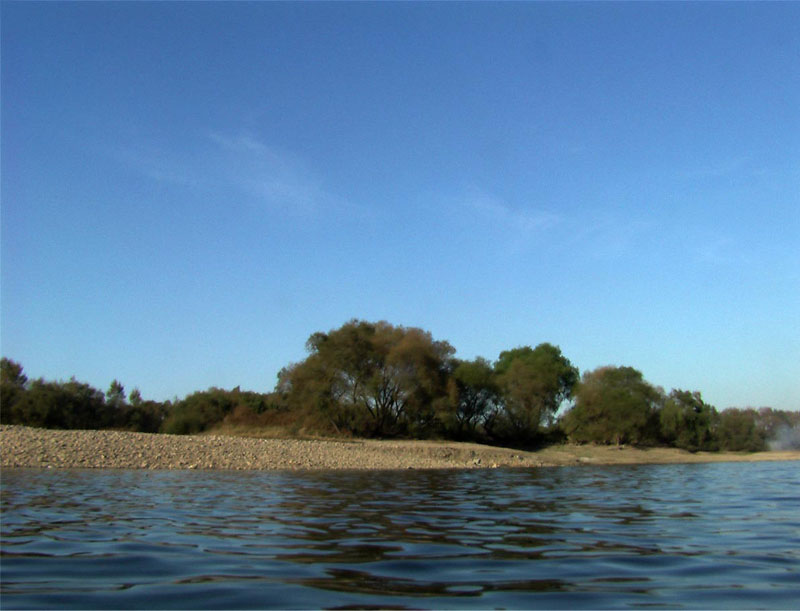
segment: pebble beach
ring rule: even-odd
[[[747,454],[721,453],[690,453],[671,448],[640,449],[629,447],[587,446],[554,446],[533,452],[468,443],[403,440],[346,440],[270,439],[208,434],[184,436],[101,430],[52,430],[13,425],[0,425],[0,468],[185,469],[262,470],[353,469],[464,469],[510,467],[539,467],[584,464],[634,464],[770,460],[800,460],[800,451]]]

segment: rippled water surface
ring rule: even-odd
[[[327,472],[76,471],[6,470],[2,475],[2,579],[0,604],[5,608],[321,608],[352,607],[443,608],[616,608],[629,606],[711,608],[797,608],[800,593],[800,463],[775,463],[559,468],[531,470]]]

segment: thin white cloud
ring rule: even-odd
[[[219,167],[223,178],[229,185],[253,198],[259,203],[273,209],[304,215],[315,214],[325,209],[342,207],[345,203],[321,187],[300,159],[290,153],[271,147],[249,134],[239,134],[232,136],[216,132],[209,135],[209,140],[214,146],[214,156],[219,158]]]
[[[740,265],[749,263],[750,259],[749,255],[740,244],[730,237],[712,232],[703,238],[694,249],[695,256],[698,262],[715,266],[732,265]]]
[[[173,145],[153,142],[137,143],[117,150],[118,157],[125,163],[156,182],[205,190],[228,190],[243,203],[260,208],[265,211],[304,216],[314,216],[324,212],[349,215],[364,215],[362,211],[323,187],[300,157],[289,152],[272,147],[248,133],[208,132],[190,145],[183,145],[191,152],[181,152]]]
[[[504,200],[485,191],[473,188],[465,195],[459,198],[453,209],[457,224],[468,228],[468,234],[478,239],[482,236],[491,238],[492,248],[511,256],[527,252],[542,242],[563,221],[560,215],[541,208],[527,208],[513,205]]]
[[[497,197],[482,191],[472,190],[464,199],[464,207],[468,213],[470,212],[478,216],[482,222],[492,223],[518,234],[530,234],[551,228],[561,221],[561,216],[543,209],[515,207]]]
[[[156,142],[137,143],[120,146],[110,152],[120,160],[120,161],[140,174],[155,182],[160,183],[188,187],[202,187],[208,185],[208,173],[200,170],[197,159],[180,158],[166,146],[159,146]]]
[[[584,218],[573,235],[574,241],[579,245],[580,249],[593,259],[614,259],[626,256],[636,249],[640,249],[647,238],[652,235],[655,230],[654,222],[642,219],[620,219],[613,215],[600,215],[593,218]]]

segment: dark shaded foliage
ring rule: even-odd
[[[453,408],[445,422],[445,427],[448,436],[458,440],[469,439],[480,439],[479,427],[484,427],[487,419],[500,408],[500,391],[492,365],[485,359],[479,357],[471,361],[453,360],[451,366],[452,370],[448,384],[448,393]]]
[[[759,426],[759,413],[754,409],[750,408],[744,409],[730,408],[720,412],[716,432],[719,449],[726,451],[741,451],[752,452],[767,450],[767,437],[763,427]]]
[[[171,405],[166,411],[167,415],[161,427],[161,432],[172,434],[190,434],[202,432],[231,419],[240,421],[257,422],[256,416],[278,407],[275,396],[247,391],[241,391],[239,387],[229,390],[213,387],[205,391],[198,391]]]
[[[701,450],[715,450],[718,445],[714,432],[718,419],[718,415],[714,407],[705,403],[702,399],[701,393],[674,389],[666,399],[659,413],[659,419],[661,440],[664,444],[695,452]]]
[[[4,409],[4,422],[47,428],[84,429],[95,429],[106,428],[113,424],[113,414],[105,403],[103,393],[87,384],[79,382],[73,378],[67,382],[47,382],[41,379],[32,381],[25,391],[10,408],[8,415]]]
[[[28,378],[23,372],[23,367],[18,363],[7,358],[3,357],[0,361],[0,417],[5,422],[10,422],[13,414],[15,406],[24,394],[28,386]]]

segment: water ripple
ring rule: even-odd
[[[1,603],[3,608],[371,608],[616,608],[630,606],[701,608],[794,608],[800,593],[800,486],[794,462],[521,470],[393,472],[294,472],[58,471],[12,470],[2,473]]]

